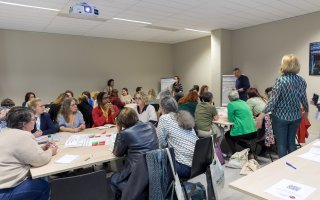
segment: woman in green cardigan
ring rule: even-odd
[[[239,95],[237,91],[235,90],[234,90],[229,93],[228,97],[230,101],[227,106],[228,112],[228,121],[229,121],[234,123],[230,131],[226,132],[225,137],[228,144],[232,151],[232,154],[236,152],[235,144],[237,143],[241,146],[245,148],[249,148],[247,144],[239,142],[239,140],[244,139],[248,140],[253,139],[256,137],[255,119],[254,121],[253,116],[251,109],[245,101],[239,99]]]

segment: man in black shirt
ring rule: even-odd
[[[235,68],[233,71],[234,76],[237,78],[236,82],[236,86],[235,86],[239,94],[239,98],[244,101],[248,100],[247,99],[246,91],[249,87],[250,89],[250,84],[249,80],[247,76],[241,74],[241,72],[239,68]]]

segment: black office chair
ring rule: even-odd
[[[208,166],[212,163],[213,157],[213,145],[211,136],[206,138],[202,138],[197,140],[195,146],[192,164],[191,171],[191,175],[189,179],[193,178],[197,176],[206,172]]]
[[[106,180],[106,175],[105,171],[101,170],[101,171],[92,172],[90,173],[76,176],[60,178],[55,179],[51,181],[51,199],[54,200],[102,200],[111,199],[110,196],[112,193],[108,195]]]

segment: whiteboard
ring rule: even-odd
[[[174,77],[170,77],[168,78],[161,78],[160,82],[161,86],[161,91],[163,91],[169,88],[171,92],[172,88],[172,86],[175,81]]]
[[[222,106],[227,106],[227,105],[229,102],[228,96],[229,92],[235,89],[236,80],[237,78],[233,75],[223,75],[222,78],[222,93],[221,97],[222,97],[221,103],[222,101]]]

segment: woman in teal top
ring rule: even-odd
[[[228,144],[232,151],[232,154],[236,152],[235,144],[237,141],[239,145],[240,145],[245,148],[250,148],[246,145],[248,144],[243,144],[238,142],[241,139],[254,139],[256,136],[255,120],[253,119],[253,115],[251,110],[247,103],[244,101],[239,99],[239,95],[237,91],[235,90],[229,93],[228,97],[230,101],[230,102],[227,107],[228,111],[228,119],[229,121],[234,123],[234,125],[232,126],[230,131],[226,132],[225,137]]]

